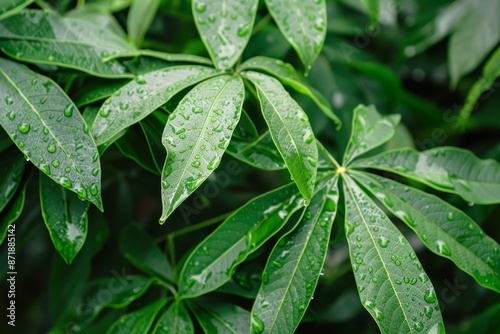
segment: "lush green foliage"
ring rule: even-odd
[[[280,333],[330,331],[340,322],[354,320],[338,328],[350,332],[433,333],[464,332],[482,322],[486,334],[495,326],[500,288],[500,258],[499,233],[490,222],[500,201],[499,140],[477,143],[470,136],[500,125],[487,109],[476,117],[471,113],[486,91],[492,96],[500,70],[499,1],[422,2],[419,7],[410,1],[332,1],[234,0],[212,1],[109,0],[44,2],[19,0],[0,3],[0,153],[1,157],[0,208],[1,240],[5,239],[9,225],[16,224],[18,254],[40,251],[47,257],[49,236],[56,251],[50,266],[47,319],[39,328],[54,333]],[[445,74],[435,80],[457,89],[466,103],[450,113],[431,98],[420,98],[394,72],[412,66],[417,88],[424,68]],[[454,281],[455,297],[458,276],[487,301],[476,312],[483,312],[467,325],[442,312],[449,303],[443,296],[442,282]],[[447,70],[425,55],[438,49],[449,34]],[[393,37],[402,42],[397,59],[388,59],[385,49],[394,47]],[[500,100],[492,98],[490,110],[498,110]],[[372,316],[372,326],[355,320]],[[481,75],[475,83],[469,79],[474,70]],[[395,25],[399,18],[417,22]],[[38,229],[43,219],[49,234]],[[412,125],[413,137],[401,121]],[[438,258],[452,260],[454,268]],[[448,268],[443,280],[440,266]]]

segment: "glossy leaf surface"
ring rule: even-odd
[[[12,15],[21,10],[32,3],[35,0],[4,0],[0,2],[0,20]]]
[[[387,217],[363,191],[355,183],[349,176],[344,176],[345,216],[345,228],[351,261],[361,302],[377,323],[382,333],[414,333],[421,332],[444,333],[444,327],[435,290],[409,243]]]
[[[212,61],[207,58],[195,55],[187,54],[174,53],[170,53],[153,50],[143,49],[139,50],[131,50],[127,52],[117,54],[104,58],[105,62],[115,59],[121,58],[132,57],[138,57],[143,56],[163,60],[170,62],[185,62],[196,63],[206,65],[213,65]]]
[[[186,308],[182,302],[173,302],[168,308],[161,316],[157,323],[155,328],[152,333],[155,334],[190,334],[194,333],[194,328],[193,323],[189,314]]]
[[[129,35],[134,42],[137,47],[141,46],[143,39],[151,23],[152,22],[160,4],[160,0],[143,0],[139,1],[133,1],[130,7],[127,17],[127,30]]]
[[[293,213],[303,207],[303,199],[299,196],[297,188],[293,183],[257,197],[243,206],[229,217],[194,249],[188,258],[181,272],[179,282],[179,298],[188,298],[195,297],[213,290],[227,282],[232,275],[237,265],[245,260],[248,255],[257,249],[283,226]]]
[[[286,165],[272,140],[270,133],[267,131],[257,139],[250,143],[241,141],[233,140],[230,143],[228,147],[227,153],[239,160],[257,168],[265,170],[276,170],[285,169]]]
[[[239,58],[250,38],[256,14],[258,2],[257,0],[247,0],[233,1],[225,0],[215,1],[193,0],[192,5],[194,20],[201,38],[216,67],[222,70],[232,67]]]
[[[338,198],[337,177],[333,177],[322,189],[316,191],[302,219],[294,230],[282,237],[274,248],[268,259],[266,267],[262,275],[262,284],[253,306],[251,323],[253,333],[293,333],[300,322],[308,306],[317,284],[322,269],[329,243],[331,227],[336,213]]]
[[[205,81],[194,88],[183,98],[174,112],[170,115],[162,137],[162,141],[168,153],[162,173],[162,190],[163,212],[159,222],[163,223],[167,218],[190,194],[194,192],[218,166],[240,117],[244,94],[243,82],[239,76],[235,77],[223,75]]]
[[[419,181],[439,190],[458,194],[468,202],[484,204],[500,203],[500,164],[496,161],[489,159],[482,160],[469,151],[463,149],[451,147],[440,147],[421,152],[406,148],[386,152],[373,157],[353,162],[355,167],[373,168],[391,172]]]
[[[25,161],[21,153],[15,148],[11,148],[2,153],[2,162],[0,166],[0,213],[3,210],[15,194],[20,184],[21,178],[23,174],[25,165]]]
[[[99,155],[89,130],[78,110],[73,103],[62,90],[50,79],[32,71],[25,66],[0,58],[0,101],[4,102],[5,112],[0,113],[0,123],[17,146],[34,165],[59,184],[78,194],[80,198],[89,200],[102,210],[101,196]]]
[[[26,182],[24,186],[17,193],[12,199],[9,203],[0,213],[0,245],[4,242],[6,236],[10,225],[14,223],[20,216],[23,210],[25,205],[26,193],[26,187],[28,183]]]
[[[177,66],[163,69],[141,75],[123,87],[106,100],[100,109],[92,127],[92,133],[98,145],[100,145],[108,140],[127,127],[143,119],[156,109],[165,103],[173,96],[182,90],[214,75],[215,71],[211,68],[200,66]]]
[[[156,316],[160,310],[166,303],[166,298],[162,298],[146,306],[124,315],[121,317],[108,329],[107,334],[113,334],[130,333],[145,334],[149,333],[151,327]]]
[[[318,155],[315,137],[313,133],[307,116],[298,104],[291,97],[278,80],[260,73],[248,71],[244,75],[257,87],[258,97],[260,101],[263,115],[268,125],[271,136],[277,148],[284,160],[290,173],[304,197],[309,200],[312,196],[316,175],[318,159]]]
[[[248,333],[250,325],[250,313],[246,310],[238,306],[229,304],[211,305],[209,306],[196,304],[193,308],[194,313],[205,333],[231,334]]]

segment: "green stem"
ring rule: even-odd
[[[254,28],[252,32],[252,36],[254,35],[258,32],[269,22],[271,18],[270,14],[268,14],[265,16],[258,22],[254,26]]]

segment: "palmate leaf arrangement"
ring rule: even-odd
[[[0,48],[5,55],[0,60],[0,122],[8,136],[2,135],[1,229],[3,242],[7,228],[22,213],[28,180],[22,175],[29,161],[40,170],[40,203],[44,220],[55,247],[69,265],[80,250],[86,238],[89,202],[102,209],[100,156],[133,125],[153,116],[164,123],[161,141],[167,152],[166,161],[157,161],[145,167],[161,175],[162,222],[209,177],[219,164],[224,153],[262,170],[288,169],[293,182],[254,198],[233,213],[192,251],[177,274],[149,236],[136,227],[127,228],[122,239],[126,258],[149,276],[129,276],[129,284],[78,320],[83,329],[106,307],[124,307],[143,295],[151,285],[164,286],[168,296],[123,316],[109,328],[108,334],[134,328],[134,333],[193,333],[192,313],[206,332],[255,333],[291,333],[297,328],[309,305],[324,263],[334,222],[344,228],[360,300],[383,333],[445,333],[445,329],[434,287],[408,241],[388,217],[388,213],[406,223],[429,250],[452,261],[484,287],[500,293],[500,248],[496,241],[487,236],[471,218],[440,198],[373,172],[389,172],[447,193],[457,194],[470,203],[485,204],[500,203],[500,165],[494,160],[481,160],[464,149],[441,147],[422,152],[405,147],[368,156],[370,152],[392,139],[401,116],[383,116],[372,106],[359,105],[353,112],[351,136],[340,163],[315,138],[306,114],[282,84],[310,97],[335,125],[340,123],[327,101],[298,75],[292,66],[274,58],[254,57],[239,64],[239,59],[251,35],[258,4],[257,0],[233,1],[192,1],[192,11],[197,28],[211,58],[138,49],[127,42],[126,37],[111,15],[86,11],[61,16],[48,10],[24,9],[31,1],[4,2],[0,11]],[[324,1],[302,1],[292,6],[284,0],[266,0],[267,10],[308,69],[320,51],[326,34],[326,7]],[[228,303],[207,306],[200,297],[218,289],[230,280],[238,265],[284,227],[263,271],[261,285],[250,311]],[[55,67],[77,70],[95,77],[121,79],[89,91],[73,101],[56,82],[21,63],[37,64],[43,72]],[[137,16],[144,15],[150,22],[158,5],[155,1],[134,2],[129,13],[129,32],[138,46],[146,29]],[[120,58],[146,56],[167,60],[168,66],[130,73]],[[246,98],[258,101],[269,130],[259,135],[242,105]],[[169,117],[161,106],[189,88]],[[101,108],[86,108],[82,114],[77,108],[103,100]],[[338,210],[344,213],[345,219],[336,218]]]

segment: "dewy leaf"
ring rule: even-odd
[[[247,256],[258,248],[281,228],[293,213],[303,207],[303,199],[300,195],[294,183],[274,190],[255,198],[243,206],[229,217],[194,249],[186,261],[180,275],[178,298],[191,298],[204,294],[217,288],[228,281],[238,264],[244,261]]]
[[[336,213],[338,198],[337,179],[336,175],[321,189],[316,191],[302,219],[297,227],[279,240],[268,259],[266,267],[262,275],[262,283],[251,313],[252,333],[276,333],[280,332],[293,333],[300,322],[308,306],[317,283],[326,255],[330,238],[330,232]]]
[[[205,65],[213,65],[212,61],[207,58],[189,54],[169,53],[159,51],[144,49],[139,50],[132,50],[126,53],[115,54],[104,59],[105,62],[114,59],[128,57],[137,57],[141,56],[152,57],[156,59],[164,60],[170,62],[186,62],[197,63]]]
[[[266,0],[266,4],[269,11],[278,26],[280,30],[291,45],[295,49],[306,69],[307,74],[312,64],[322,49],[326,34],[326,4],[324,0],[305,0],[301,1],[295,0],[290,1],[286,0]]]
[[[55,248],[61,255],[67,264],[71,264],[74,258],[78,253],[85,242],[87,231],[87,226],[88,220],[87,213],[89,206],[88,202],[82,201],[74,194],[54,183],[51,179],[40,173],[40,200],[42,215]]]
[[[500,13],[500,2],[495,0],[487,0],[485,1],[469,1],[469,5],[455,31],[451,36],[448,47],[448,54],[450,77],[452,87],[455,87],[460,79],[478,66],[500,41],[500,20],[498,20],[498,13]]]
[[[482,204],[500,203],[500,163],[491,159],[481,160],[471,152],[463,149],[451,147],[440,147],[421,152],[408,148],[394,150],[354,162],[352,167],[359,167],[372,168],[392,172],[426,184],[438,190],[458,194],[468,202]]]
[[[162,141],[168,153],[162,173],[162,190],[163,212],[159,223],[164,223],[168,216],[192,193],[199,187],[202,183],[218,166],[240,117],[244,94],[244,88],[242,80],[239,76],[223,75],[205,81],[194,88],[182,99],[174,112],[170,115],[162,137]]]
[[[149,27],[153,20],[160,3],[160,0],[134,0],[131,5],[127,17],[127,30],[130,37],[135,43],[136,47],[140,47],[142,43],[144,37]]]
[[[228,147],[227,153],[235,158],[252,166],[258,168],[265,170],[278,170],[285,169],[286,165],[278,151],[268,131],[252,142],[247,142],[235,140],[233,138]]]
[[[249,40],[252,31],[258,4],[258,0],[242,0],[236,1],[222,0],[218,1],[192,0],[192,10],[195,23],[201,38],[217,69],[225,70],[233,66],[240,56]]]
[[[7,17],[12,15],[26,7],[31,4],[34,0],[2,0],[0,3],[0,20],[4,19]]]
[[[128,80],[105,80],[101,80],[96,82],[92,81],[87,85],[84,86],[79,89],[74,98],[75,103],[79,108],[86,105],[102,100],[106,99],[130,81]]]
[[[152,333],[155,334],[194,334],[194,326],[192,322],[191,318],[185,307],[183,302],[178,301],[174,301],[168,308],[161,316],[157,323],[155,328]]]
[[[174,280],[172,269],[165,256],[154,242],[154,240],[137,225],[127,225],[122,231],[120,237],[120,248],[125,257],[138,268],[149,274],[157,277],[163,280],[173,282]]]
[[[354,110],[351,134],[343,159],[343,164],[346,165],[355,158],[381,145],[388,141],[394,136],[396,127],[400,120],[400,115],[381,116],[373,105],[368,106],[358,105]]]
[[[459,268],[475,278],[478,283],[500,293],[500,247],[496,241],[485,235],[479,225],[461,211],[435,196],[378,176],[356,173],[353,177],[360,182],[382,202],[389,210],[413,229],[427,247],[436,254],[446,257],[453,261]]]
[[[30,62],[61,66],[76,69],[93,75],[105,77],[131,77],[126,72],[125,67],[116,61],[103,62],[103,59],[115,54],[127,52],[134,49],[120,35],[116,34],[110,29],[105,29],[96,21],[75,17],[61,17],[55,14],[38,10],[26,10],[0,21],[0,49],[7,54],[18,60]]]
[[[341,125],[341,122],[337,115],[335,115],[331,108],[330,103],[314,88],[308,85],[296,72],[293,66],[278,59],[268,58],[270,57],[257,56],[246,61],[237,69],[240,71],[254,69],[264,71],[276,77],[283,83],[290,86],[298,92],[306,95],[312,99],[323,112],[328,117],[336,123],[338,129]]]
[[[21,153],[15,148],[10,148],[2,153],[2,162],[0,166],[0,213],[13,197],[20,184],[21,178],[23,174],[25,165],[25,161]]]
[[[182,90],[216,74],[214,69],[203,66],[174,66],[140,75],[134,80],[124,86],[105,101],[101,107],[92,127],[92,133],[97,144],[100,145],[113,137],[122,130],[141,120]]]
[[[144,334],[148,334],[150,330],[157,315],[161,309],[166,303],[168,299],[162,298],[146,306],[124,315],[117,320],[107,331],[106,334],[120,334],[125,333]]]
[[[318,151],[314,135],[307,116],[298,104],[291,97],[278,80],[274,78],[261,73],[248,71],[244,73],[244,77],[250,80],[257,88],[258,95],[264,117],[269,127],[270,134],[288,169],[304,197],[309,200],[312,196],[316,179],[317,166],[318,160]]]
[[[4,112],[0,113],[0,123],[25,156],[36,166],[56,182],[74,192],[82,199],[89,200],[102,210],[99,154],[87,126],[78,110],[60,87],[49,78],[33,72],[25,66],[0,58],[0,101],[5,102]]]
[[[382,333],[445,333],[438,301],[433,286],[408,242],[382,211],[375,204],[356,184],[349,176],[344,174],[345,220],[345,228],[353,270],[362,304],[376,321]]]
[[[192,309],[194,313],[205,333],[234,334],[248,333],[250,329],[250,313],[246,310],[238,306],[229,304],[215,304],[205,305],[195,304]]]
[[[20,216],[23,210],[25,204],[26,192],[26,188],[29,182],[25,182],[22,188],[17,192],[15,196],[4,209],[0,210],[0,246],[5,239],[8,230],[10,225],[16,221]]]

